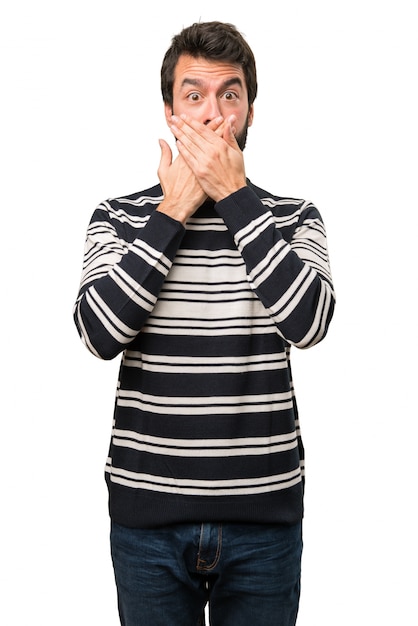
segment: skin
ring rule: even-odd
[[[240,66],[223,62],[213,61],[182,54],[175,69],[173,89],[173,107],[165,103],[165,115],[167,123],[176,140],[179,155],[173,160],[171,149],[165,140],[160,140],[161,156],[158,174],[165,197],[157,209],[184,224],[208,196],[217,202],[247,185],[243,155],[236,138],[242,136],[247,126],[251,126],[253,119],[253,106],[249,106],[244,74]]]

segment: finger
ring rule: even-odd
[[[187,145],[195,144],[197,146],[203,147],[205,141],[213,142],[216,135],[212,129],[191,117],[184,114],[180,116],[173,115],[171,119],[172,123],[170,128],[177,140],[181,141]],[[222,124],[218,117],[214,119],[212,125],[215,126],[219,123]]]
[[[222,135],[224,139],[231,147],[235,149],[239,149],[235,134],[236,134],[236,126],[235,128],[236,117],[233,115],[225,120],[225,127],[223,135]]]
[[[219,116],[211,120],[206,124],[206,128],[207,128],[215,132],[218,136],[222,136],[223,130],[224,130],[225,122],[224,118],[221,116]]]
[[[230,124],[233,133],[235,136],[236,130],[235,124],[236,120],[236,116],[232,114],[229,118],[225,119],[221,117],[216,118],[205,125],[207,129],[213,130],[218,137],[224,137],[225,132],[228,128],[228,124]]]
[[[170,166],[172,162],[172,152],[170,147],[168,143],[163,139],[159,139],[159,143],[161,150],[161,155],[159,167],[159,171],[166,171]]]
[[[206,124],[202,124],[189,116],[183,114],[179,117],[173,115],[172,120],[175,126],[187,133],[187,126],[201,134],[205,133],[206,129],[214,131],[218,136],[222,136],[229,124],[231,127],[234,135],[236,131],[235,123],[236,124],[236,114],[231,115],[226,119],[221,116],[219,116],[210,121]]]

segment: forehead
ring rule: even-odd
[[[240,81],[244,89],[246,85],[244,73],[241,66],[223,61],[213,61],[202,58],[183,54],[179,57],[174,74],[174,89],[181,89],[184,83],[185,79],[199,80],[207,84],[218,83],[223,83],[235,78]]]

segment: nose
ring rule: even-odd
[[[206,125],[212,120],[222,115],[220,110],[218,100],[214,94],[213,96],[208,97],[205,103],[204,118],[204,124]]]

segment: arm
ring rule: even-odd
[[[184,233],[184,228],[179,222],[160,212],[154,210],[143,227],[138,229],[138,237],[131,243],[127,243],[117,231],[111,217],[112,212],[117,211],[116,201],[109,201],[99,206],[94,213],[88,229],[85,247],[84,261],[80,289],[74,308],[74,320],[78,331],[87,348],[98,358],[111,359],[124,350],[140,331],[154,307],[162,285],[171,265]]]
[[[288,342],[300,348],[307,348],[316,344],[325,336],[333,314],[335,299],[332,285],[325,230],[319,212],[311,203],[300,202],[298,209],[299,219],[289,244],[284,238],[271,210],[265,206],[250,187],[245,187],[214,205],[234,237],[236,245],[245,260],[249,284],[272,318],[280,335]]]

